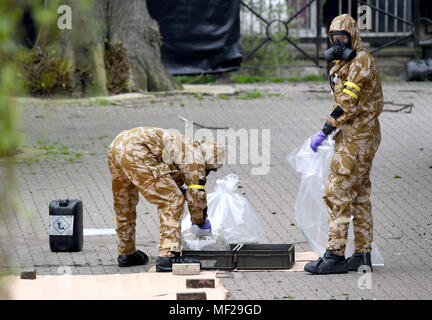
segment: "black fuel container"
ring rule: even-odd
[[[50,250],[54,252],[74,252],[81,251],[83,246],[83,208],[81,200],[68,200],[53,200],[49,205],[49,216],[50,220],[49,235]]]

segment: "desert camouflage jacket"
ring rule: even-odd
[[[356,22],[349,14],[344,14],[337,17],[333,20],[329,30],[329,36],[331,31],[347,31],[351,37],[352,48],[356,50],[356,54],[355,58],[348,62],[341,60],[336,61],[336,65],[330,70],[330,79],[334,84],[334,92],[335,104],[327,121],[332,126],[340,129],[336,134],[334,139],[353,143],[379,143],[380,139],[380,128],[378,117],[382,110],[383,102],[382,88],[379,74],[374,59],[364,48],[358,32],[358,27]]]
[[[170,174],[180,188],[185,183],[188,187],[185,196],[188,204],[188,208],[194,223],[202,223],[207,216],[206,211],[207,206],[205,189],[206,177],[206,170],[219,168],[223,165],[224,157],[224,148],[219,144],[206,141],[193,141],[193,139],[176,132],[164,129],[151,127],[140,127],[123,131],[115,138],[110,147],[127,153],[145,164],[149,168],[149,172],[156,180],[160,175]]]

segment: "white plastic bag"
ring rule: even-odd
[[[239,194],[235,193],[238,181],[238,176],[234,174],[226,175],[223,179],[218,179],[214,192],[207,194],[207,214],[211,224],[213,233],[221,237],[231,244],[250,243],[269,243],[259,220],[249,202],[246,198]],[[182,238],[185,238],[184,245],[191,247],[188,243],[189,235],[189,229],[191,225],[190,214],[188,213],[183,217],[181,226],[182,232]]]
[[[217,250],[230,251],[230,246],[224,237],[217,233],[213,232],[209,235],[201,236],[196,235],[191,232],[189,228],[183,232],[181,238],[182,250]]]
[[[325,251],[328,240],[328,211],[324,204],[322,197],[324,193],[329,173],[329,169],[334,153],[334,141],[331,134],[318,148],[318,152],[315,153],[310,147],[311,136],[303,144],[292,151],[288,156],[288,161],[296,171],[302,173],[302,179],[300,184],[295,206],[295,219],[303,234],[315,253],[321,256]],[[385,264],[376,244],[372,241],[372,250],[371,255],[373,266],[381,266]],[[345,254],[346,257],[351,256],[354,250],[354,237],[352,229],[352,223],[350,223],[348,234],[348,239]]]

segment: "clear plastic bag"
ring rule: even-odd
[[[269,243],[259,220],[249,202],[246,198],[239,194],[235,193],[238,181],[238,176],[234,174],[226,175],[223,179],[218,179],[214,192],[207,194],[207,214],[211,224],[213,234],[226,240],[228,244],[253,243]],[[187,247],[192,247],[189,227],[191,226],[190,214],[188,213],[183,217],[181,226],[182,232],[183,245]]]
[[[328,240],[328,211],[324,204],[322,197],[324,193],[328,177],[329,169],[334,153],[334,141],[331,134],[318,148],[318,152],[315,153],[310,147],[311,136],[303,144],[292,151],[288,156],[288,161],[296,171],[302,173],[302,179],[300,184],[295,206],[295,219],[303,234],[315,253],[321,256],[325,251]],[[377,266],[384,265],[384,260],[376,244],[372,241],[372,265]],[[351,256],[354,250],[354,237],[351,221],[348,233],[348,240],[345,252],[346,257]]]
[[[181,241],[183,250],[217,250],[230,251],[230,246],[224,237],[217,233],[213,232],[209,235],[203,236],[198,236],[190,232],[190,228],[182,232],[182,237]]]

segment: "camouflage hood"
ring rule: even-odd
[[[331,41],[331,35],[330,37],[331,32],[336,31],[345,31],[349,33],[351,38],[352,47],[357,53],[363,50],[363,45],[359,35],[359,31],[357,23],[349,14],[344,14],[338,16],[334,18],[329,29],[328,35]]]
[[[204,157],[206,170],[215,169],[221,168],[224,162],[224,148],[221,144],[208,141],[199,141]]]

